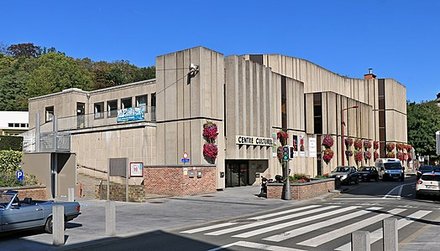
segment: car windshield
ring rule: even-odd
[[[361,169],[359,170],[364,171],[370,171],[371,169],[371,167],[361,167]]]
[[[384,165],[385,169],[402,169],[401,165],[399,164],[401,163],[385,163]]]
[[[13,196],[14,195],[8,194],[1,194],[0,192],[0,208],[3,208],[7,206],[7,205],[11,200]]]
[[[422,176],[422,180],[427,181],[440,181],[440,175],[435,175],[427,174]]]
[[[333,172],[348,172],[350,169],[350,167],[345,167],[339,166],[341,167],[337,167]]]
[[[432,166],[421,166],[419,169],[420,172],[429,172],[433,170],[435,168]]]

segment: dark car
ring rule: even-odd
[[[329,175],[329,177],[337,179],[342,183],[345,184],[349,184],[353,182],[356,184],[360,183],[359,182],[359,176],[357,171],[355,167],[353,166],[338,166],[337,168],[332,171]]]
[[[378,181],[379,179],[379,175],[377,169],[373,166],[363,166],[365,167],[361,167],[358,172],[359,176],[359,180],[360,179],[364,181],[369,181],[373,179],[373,180]]]
[[[417,171],[417,180],[425,173],[436,172],[440,172],[440,166],[423,165],[422,167],[421,165]]]

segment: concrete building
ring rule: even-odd
[[[29,129],[29,125],[28,121],[29,117],[28,112],[24,111],[0,111],[0,135],[13,136],[19,135]]]
[[[144,169],[141,177],[130,177],[129,184],[144,186],[147,193],[154,193],[178,195],[204,193],[235,186],[252,185],[260,182],[262,176],[271,178],[282,173],[281,164],[277,156],[277,148],[282,145],[276,135],[280,131],[286,131],[288,135],[287,144],[295,146],[292,153],[295,157],[290,162],[290,174],[301,173],[312,177],[328,173],[338,165],[373,165],[374,158],[367,159],[365,152],[375,155],[373,147],[360,147],[362,158],[357,164],[353,156],[346,157],[344,138],[349,138],[378,143],[380,156],[385,157],[387,143],[407,143],[406,100],[406,88],[394,79],[378,79],[371,71],[361,79],[343,77],[306,60],[275,54],[227,56],[202,46],[158,56],[156,60],[156,79],[148,80],[89,92],[77,89],[69,89],[61,92],[29,99],[29,119],[31,127],[35,127],[39,113],[41,132],[52,130],[55,115],[58,131],[70,134],[71,150],[77,157],[78,171],[104,179],[111,172],[114,159],[123,158],[129,163],[141,163]],[[335,153],[329,162],[324,162],[322,140],[331,136],[334,142],[330,149]],[[219,135],[203,136],[214,124]],[[349,145],[350,152],[355,149]]]

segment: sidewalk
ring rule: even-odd
[[[206,223],[212,221],[223,221],[243,216],[276,209],[282,207],[305,203],[298,201],[286,201],[275,199],[267,199],[256,196],[260,190],[260,186],[250,186],[246,187],[228,188],[217,193],[194,196],[159,198],[151,199],[144,203],[116,202],[116,237],[124,237],[159,230],[169,230]],[[108,238],[105,234],[105,201],[95,200],[81,200],[80,202],[82,214],[74,220],[69,222],[65,233],[67,237],[64,247],[56,248],[52,246],[52,235],[34,231],[12,234],[0,238],[1,243],[0,250],[42,250],[69,249],[69,246],[77,248],[81,246],[87,246],[87,243],[95,243]]]

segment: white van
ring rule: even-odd
[[[393,180],[394,179],[400,179],[400,181],[404,181],[404,168],[403,168],[400,160],[395,158],[383,158],[385,159],[380,159],[376,160],[375,166],[377,169],[379,174],[379,178],[383,180],[389,179]]]

